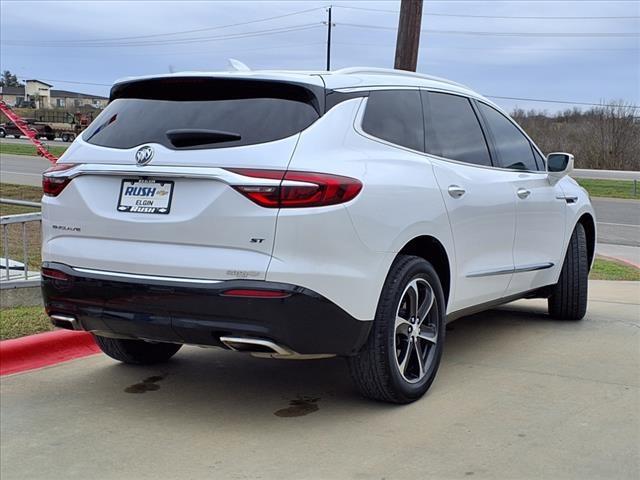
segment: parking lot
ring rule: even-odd
[[[262,360],[231,352],[191,347],[180,352],[170,364],[154,367],[125,366],[98,355],[41,370],[2,378],[1,388],[2,479],[145,478],[363,478],[597,478],[636,479],[640,474],[640,284],[634,282],[592,282],[588,315],[581,323],[551,321],[545,314],[545,301],[520,301],[501,308],[454,322],[449,328],[443,365],[434,385],[425,398],[409,406],[394,406],[369,402],[357,397],[342,359],[301,362]]]

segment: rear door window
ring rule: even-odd
[[[279,82],[233,79],[187,78],[156,79],[115,86],[112,92],[112,101],[87,130],[83,135],[84,140],[95,145],[125,149],[148,143],[158,143],[172,149],[207,148],[222,148],[263,143],[285,138],[304,130],[319,118],[321,109],[320,99],[325,95],[304,86]]]
[[[499,165],[503,168],[534,171],[538,169],[530,142],[524,134],[518,129],[514,123],[497,110],[481,102],[478,102],[479,108],[491,133],[498,156]]]
[[[428,153],[471,164],[491,166],[492,164],[487,144],[478,119],[468,98],[456,95],[422,91],[427,119],[427,130],[426,149]]]
[[[424,151],[424,123],[419,90],[390,90],[386,91],[372,91],[369,95],[361,128],[368,134],[395,144],[420,151]]]

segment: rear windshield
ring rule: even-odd
[[[121,84],[112,89],[110,103],[83,134],[83,140],[93,144],[108,147],[126,149],[149,143],[158,143],[172,149],[219,148],[256,144],[282,139],[302,131],[318,119],[323,107],[320,103],[325,92],[315,92],[313,87],[280,82],[232,79],[187,78],[157,79]]]

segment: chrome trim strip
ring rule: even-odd
[[[75,272],[84,273],[111,278],[132,279],[152,280],[194,284],[214,284],[221,283],[221,280],[214,280],[178,277],[137,274],[117,272],[90,269],[75,267],[71,267]]]
[[[514,273],[519,273],[533,271],[546,269],[550,268],[554,266],[554,263],[550,262],[544,262],[546,263],[535,264],[531,264],[518,267],[514,268]]]
[[[231,185],[279,186],[282,181],[284,185],[301,186],[313,185],[312,183],[299,181],[272,179],[246,176],[220,167],[201,167],[154,165],[139,166],[135,165],[103,164],[78,164],[74,168],[62,171],[46,173],[45,177],[57,177],[74,178],[85,175],[96,175],[144,178],[149,177],[172,178],[211,179]]]
[[[515,271],[513,267],[505,267],[507,268],[502,268],[491,270],[475,272],[466,275],[467,278],[473,278],[480,277],[498,275],[511,274]]]
[[[577,196],[567,195],[558,195],[557,194],[556,199],[561,200],[565,200],[567,204],[568,203],[571,204],[577,202],[578,198]]]
[[[507,274],[520,273],[541,270],[550,268],[554,266],[554,263],[550,262],[545,263],[525,265],[513,268],[503,268],[494,270],[471,273],[465,276],[468,278],[473,278]]]

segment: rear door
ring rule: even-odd
[[[71,266],[128,273],[211,279],[249,278],[264,279],[273,247],[277,209],[260,207],[233,187],[238,185],[278,187],[278,173],[270,180],[251,178],[250,169],[286,170],[301,131],[318,119],[322,108],[318,87],[274,81],[186,77],[138,81],[114,87],[110,104],[61,159],[61,163],[77,163],[71,183],[55,198],[46,197],[43,223],[45,234],[43,250],[45,260],[62,262]]]
[[[510,174],[493,168],[489,149],[471,102],[465,97],[445,93],[423,92],[423,102],[427,124],[426,152],[444,158],[433,161],[434,171],[448,212],[456,253],[456,288],[449,308],[451,312],[459,310],[503,297],[512,275],[513,265],[512,251],[515,228],[515,203]]]
[[[565,233],[565,223],[566,203],[559,184],[551,185],[548,180],[543,160],[534,148],[529,140],[511,120],[494,108],[482,102],[477,102],[480,113],[492,140],[495,156],[500,167],[511,171],[507,173],[513,186],[513,194],[516,204],[516,228],[514,244],[514,275],[508,290],[509,295],[519,293],[552,283],[558,266],[562,263],[562,256]]]

